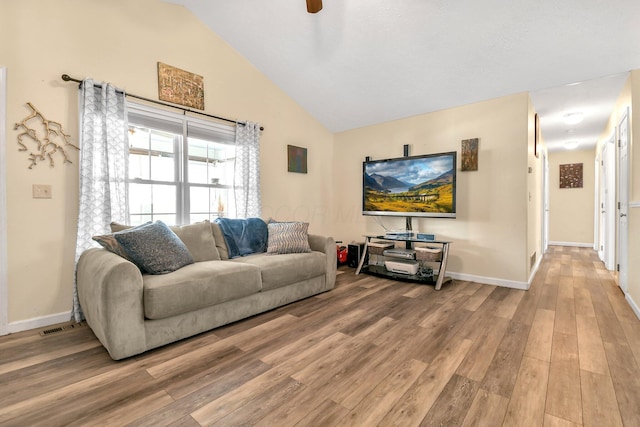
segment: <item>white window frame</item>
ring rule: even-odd
[[[175,180],[171,182],[148,179],[128,179],[129,184],[139,184],[176,185],[176,224],[186,224],[190,222],[191,208],[190,191],[191,187],[198,187],[227,189],[229,196],[226,204],[233,200],[233,185],[227,185],[208,183],[190,183],[188,177],[189,156],[188,152],[189,144],[189,137],[214,141],[235,147],[235,126],[217,123],[209,120],[205,120],[182,113],[178,113],[162,109],[127,101],[127,106],[130,125],[137,125],[146,126],[151,129],[165,130],[180,135],[178,128],[181,129],[181,138],[174,138],[174,174]],[[208,215],[211,220],[215,211],[209,210]]]

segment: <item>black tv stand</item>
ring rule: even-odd
[[[405,235],[365,235],[365,243],[363,252],[360,259],[355,275],[362,273],[399,280],[435,285],[435,290],[440,290],[443,284],[453,280],[449,277],[445,277],[450,242],[446,241],[419,239],[414,236],[409,237]],[[394,244],[397,242],[404,242],[407,249],[413,249],[416,243],[424,243],[431,247],[442,247],[440,259],[427,262],[439,265],[438,273],[431,276],[426,276],[419,274],[406,274],[389,271],[383,264],[370,262],[365,265],[365,261],[369,259],[369,249],[372,242],[372,238],[379,242],[389,242]],[[379,254],[375,257],[380,257],[384,260],[391,258],[392,260],[394,255],[381,255]]]

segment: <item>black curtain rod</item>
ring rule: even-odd
[[[166,102],[155,100],[140,96],[128,93],[117,91],[121,93],[125,93],[125,97],[126,96],[161,105],[182,110],[182,111],[197,114],[216,119],[228,122],[239,124],[244,126],[247,123],[213,115],[168,103]],[[79,83],[81,85],[83,80],[76,79],[71,77],[67,74],[62,74],[61,78],[65,81],[70,81]],[[260,131],[264,131],[264,127],[260,126]],[[95,87],[100,87],[102,86],[96,83]]]

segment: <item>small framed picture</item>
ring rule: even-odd
[[[287,145],[288,163],[288,171],[296,173],[307,173],[307,148]]]
[[[583,163],[574,163],[572,164],[563,164],[559,165],[559,188],[583,188]]]
[[[479,138],[474,138],[472,139],[462,140],[461,147],[461,171],[478,171],[478,150]]]

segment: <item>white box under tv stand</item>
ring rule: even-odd
[[[445,277],[450,242],[446,241],[419,239],[415,237],[379,235],[365,235],[365,244],[363,252],[360,259],[358,267],[355,273],[357,275],[361,273],[369,274],[399,280],[415,282],[426,284],[434,284],[436,290],[440,290],[443,284],[453,280],[449,277]],[[378,241],[391,242],[404,242],[407,248],[413,248],[416,243],[423,243],[431,245],[438,245],[442,247],[442,255],[440,261],[432,261],[439,263],[439,267],[438,274],[431,279],[415,275],[410,275],[388,271],[384,266],[376,265],[364,265],[369,253],[369,247],[372,242],[372,238]]]

